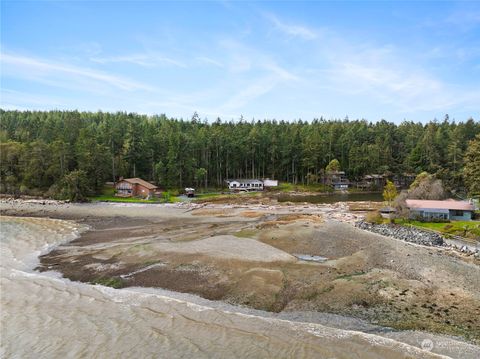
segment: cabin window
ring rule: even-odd
[[[464,211],[462,210],[453,210],[452,213],[453,211],[452,215],[455,216],[463,217],[464,215]]]

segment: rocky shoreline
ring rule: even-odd
[[[443,236],[437,233],[420,229],[413,227],[408,227],[400,225],[390,224],[376,224],[363,221],[359,221],[354,224],[357,228],[400,240],[411,243],[427,246],[440,247],[452,249],[475,256],[476,258],[480,258],[480,253],[478,248],[469,247],[465,245],[464,246],[460,246],[453,244],[449,244]]]

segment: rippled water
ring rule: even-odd
[[[243,314],[196,304],[158,294],[154,289],[123,289],[119,290],[69,281],[54,273],[39,273],[32,270],[38,262],[37,255],[49,250],[52,246],[75,238],[83,228],[72,222],[48,219],[1,217],[1,358],[83,358],[87,357],[108,358],[232,358],[384,358],[431,357],[428,352],[388,339],[372,335],[329,328],[318,324],[298,323],[289,321]]]

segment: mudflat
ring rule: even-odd
[[[464,257],[450,250],[414,245],[358,229],[347,223],[332,219],[331,213],[349,210],[321,206],[261,206],[210,204],[200,208],[181,206],[91,204],[21,204],[1,203],[2,214],[37,216],[72,219],[86,224],[91,228],[77,239],[41,257],[40,270],[57,270],[69,279],[120,287],[156,287],[198,295],[204,298],[276,313],[327,313],[358,318],[372,324],[404,330],[418,330],[461,337],[474,344],[480,343],[480,268],[478,260]],[[297,258],[302,255],[325,257],[325,261],[305,261]]]

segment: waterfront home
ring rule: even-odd
[[[377,188],[379,189],[384,187],[386,181],[384,175],[380,174],[372,174],[364,176],[364,180],[368,186],[368,188]]]
[[[260,191],[264,189],[264,185],[262,181],[257,179],[235,179],[233,180],[226,180],[227,185],[230,190],[238,192],[247,191]]]
[[[116,196],[123,197],[138,197],[149,198],[153,196],[158,187],[142,179],[138,178],[129,178],[127,179],[121,179],[117,182],[115,186],[116,190]]]
[[[334,190],[347,190],[349,187],[350,182],[346,176],[344,171],[331,171],[326,173],[326,184],[332,186]]]
[[[411,218],[416,218],[424,220],[472,220],[474,216],[474,207],[470,202],[464,201],[457,201],[452,199],[444,200],[419,200],[407,199],[406,204],[409,209]]]
[[[393,176],[393,181],[394,185],[398,188],[408,188],[414,181],[416,177],[416,174],[408,173],[404,173],[402,174],[398,174]]]

